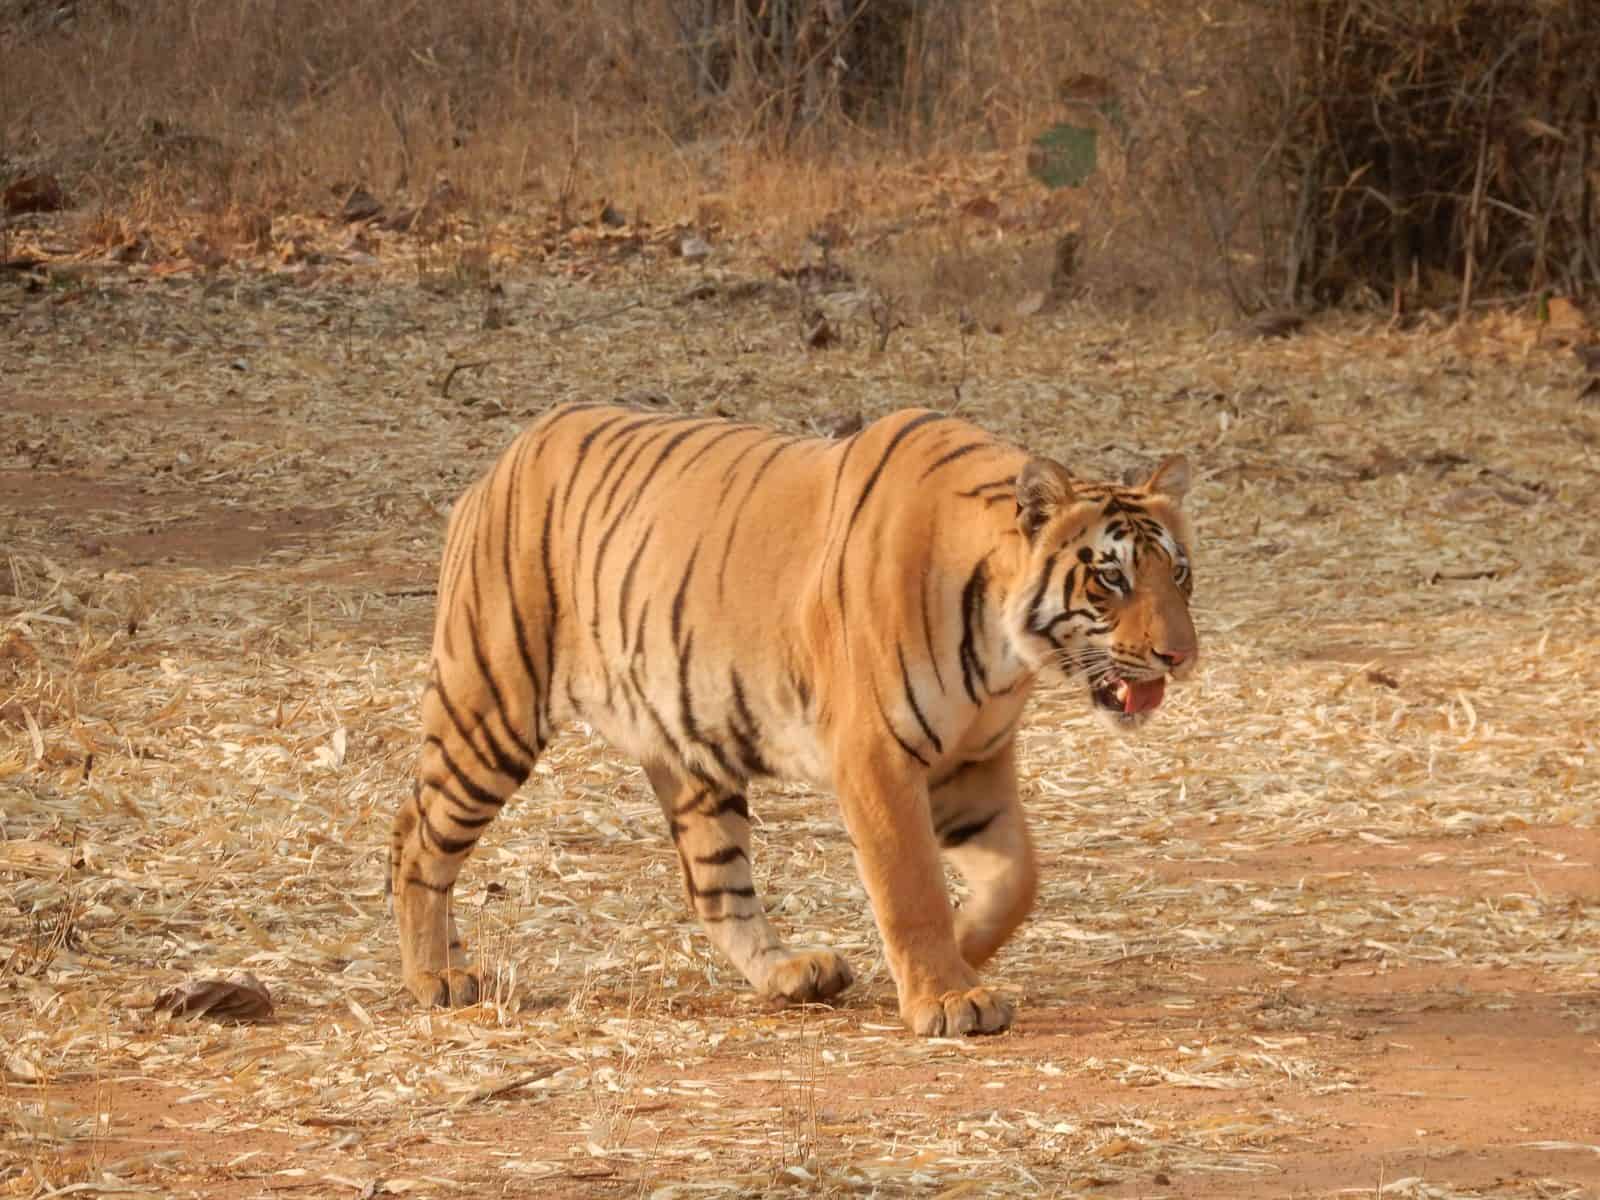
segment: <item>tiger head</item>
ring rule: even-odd
[[[1017,526],[1025,542],[1025,563],[1006,603],[1007,636],[1020,657],[1034,670],[1049,670],[1086,681],[1093,707],[1118,728],[1130,729],[1143,723],[1162,701],[1168,676],[1179,680],[1192,673],[1199,650],[1189,610],[1192,581],[1189,559],[1189,532],[1179,503],[1189,484],[1189,467],[1182,457],[1165,460],[1142,484],[1131,487],[1074,481],[1060,464],[1045,458],[1032,458],[1016,478]]]

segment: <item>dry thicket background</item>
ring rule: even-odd
[[[1595,9],[1588,3],[1174,3],[659,0],[284,3],[0,0],[0,1195],[441,1196],[955,1195],[1581,1197],[1600,1188],[1600,784],[1597,780],[1597,462]],[[693,929],[653,798],[633,767],[574,729],[483,843],[462,880],[462,923],[497,971],[494,999],[462,1013],[418,1013],[403,992],[381,887],[384,835],[411,768],[443,512],[527,420],[574,396],[735,415],[824,434],[910,403],[952,409],[1089,473],[1119,475],[1178,449],[1194,461],[1202,670],[1134,740],[1101,730],[1073,687],[1045,689],[1022,740],[1026,794],[1047,875],[1038,910],[990,973],[1020,998],[1018,1028],[1000,1039],[924,1042],[905,1036],[830,798],[787,787],[757,795],[757,872],[776,922],[849,952],[861,980],[837,1009],[769,1011]],[[244,971],[270,992],[270,1016],[179,1019],[163,996]],[[1099,165],[1079,188],[1044,188],[1034,138],[1062,124],[1095,131]]]

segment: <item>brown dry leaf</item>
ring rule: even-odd
[[[265,1021],[273,1016],[273,1006],[269,990],[250,972],[240,971],[221,979],[217,978],[192,980],[160,993],[153,1002],[155,1010],[169,1012],[180,1019],[204,1016],[219,1020],[246,1021]]]
[[[24,664],[36,662],[38,657],[36,652],[19,630],[11,629],[0,642],[0,661],[9,660]]]

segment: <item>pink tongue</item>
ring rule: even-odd
[[[1141,712],[1156,708],[1163,700],[1165,681],[1161,677],[1152,681],[1126,682],[1126,693],[1124,699],[1124,713],[1129,714]]]

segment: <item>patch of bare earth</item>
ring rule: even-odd
[[[962,1195],[1568,1197],[1600,1191],[1600,833],[1597,410],[1582,403],[1569,361],[1514,321],[1400,334],[1352,321],[1272,344],[1197,329],[1128,327],[1070,308],[994,335],[929,316],[879,342],[868,308],[832,300],[839,345],[804,346],[783,286],[703,291],[720,269],[643,268],[588,287],[507,270],[494,293],[428,290],[404,272],[291,281],[224,268],[207,281],[108,272],[64,297],[0,283],[8,359],[0,437],[0,1195],[320,1196]],[[950,407],[1089,472],[1112,473],[1180,448],[1198,465],[1200,673],[1138,739],[1116,739],[1086,715],[1077,688],[1047,689],[1022,740],[1029,805],[1047,874],[1038,910],[991,970],[1022,1002],[1016,1029],[992,1040],[918,1041],[901,1032],[867,908],[829,798],[786,788],[756,796],[758,871],[775,921],[848,952],[861,980],[837,1009],[769,1011],[712,954],[683,908],[674,857],[639,773],[578,731],[559,741],[468,866],[459,900],[466,930],[498,970],[495,998],[462,1013],[419,1013],[401,992],[380,867],[390,813],[408,787],[443,511],[524,422],[558,400],[631,394],[808,429],[913,403]],[[151,1006],[169,984],[245,969],[271,987],[277,1016],[259,1026],[176,1020]]]

